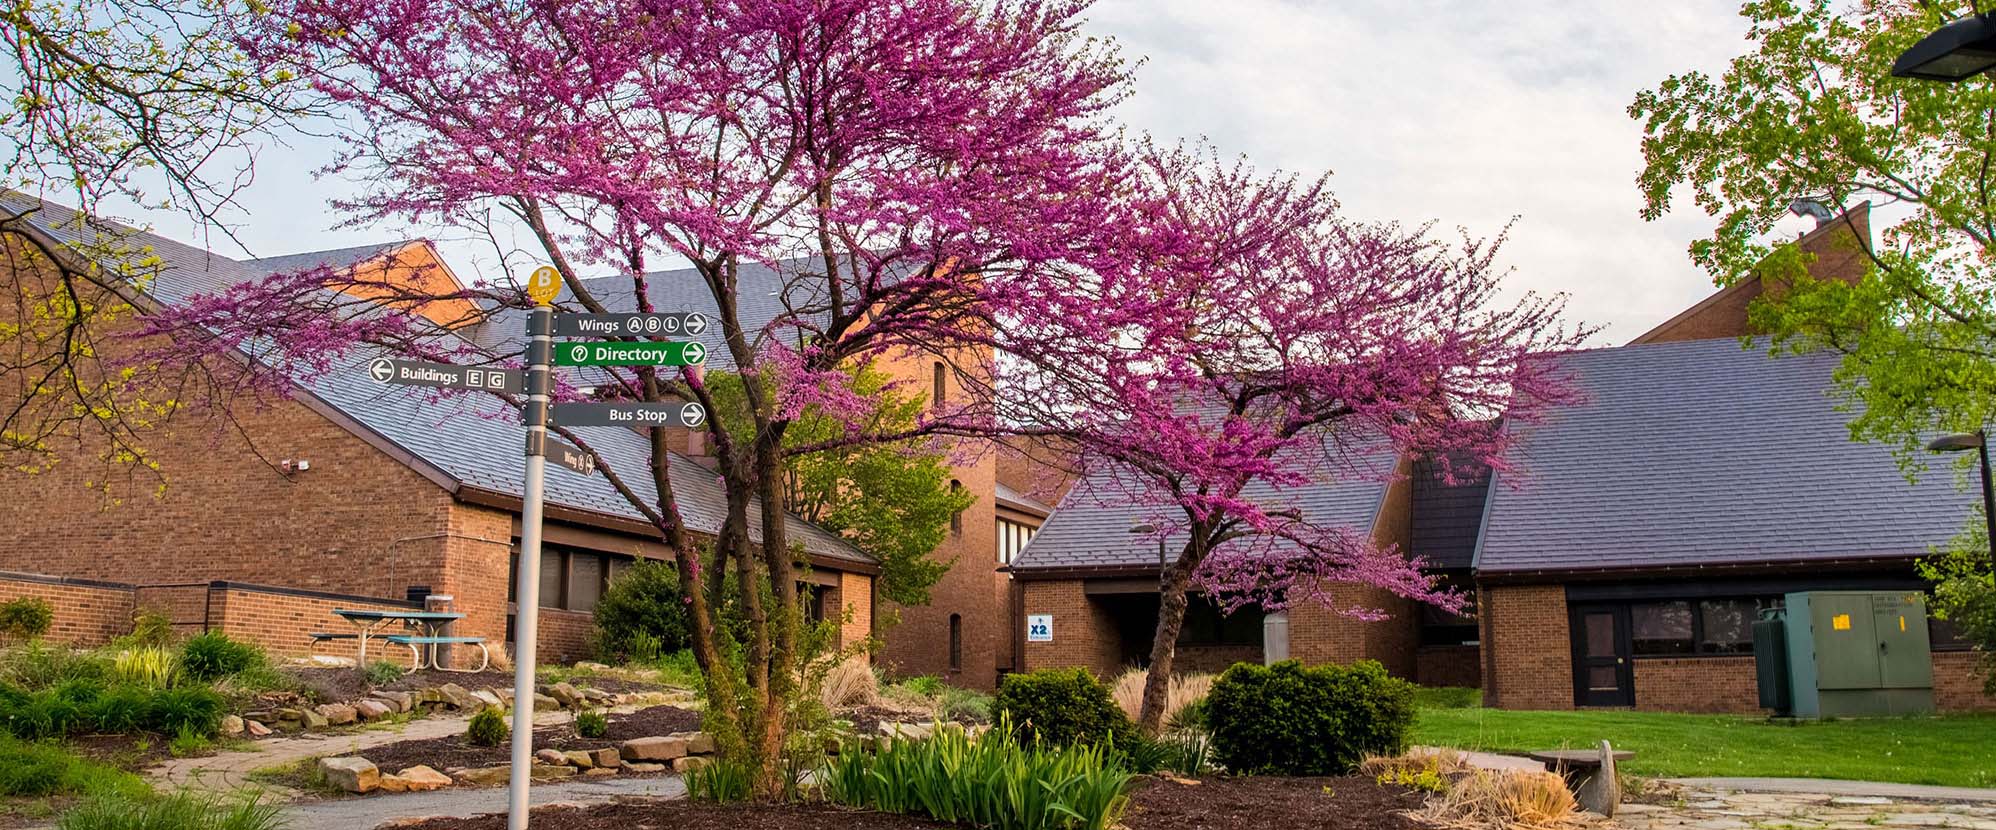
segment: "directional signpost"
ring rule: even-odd
[[[614,342],[608,343],[569,342],[559,344],[555,350],[555,366],[696,366],[704,364],[707,350],[703,344],[696,342]]]
[[[552,422],[563,427],[588,426],[643,426],[677,428],[696,428],[705,424],[707,414],[703,406],[696,402],[562,402],[553,405]]]
[[[554,335],[560,337],[616,337],[700,335],[709,328],[709,320],[705,315],[695,312],[676,313],[594,314],[563,314],[555,318]]]
[[[511,736],[508,823],[509,830],[527,830],[530,811],[529,795],[532,767],[533,719],[542,533],[544,507],[547,419],[551,388],[552,310],[550,306],[560,291],[560,274],[552,267],[544,266],[533,272],[526,289],[536,305],[527,319],[527,402],[524,412],[528,433],[525,446],[526,465],[523,495],[521,543],[516,586],[514,704]]]
[[[370,361],[366,370],[369,377],[379,383],[444,388],[460,388],[501,393],[518,394],[524,390],[524,374],[517,370],[492,367],[474,367],[381,357]]]

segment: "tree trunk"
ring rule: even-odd
[[[1200,559],[1195,542],[1189,542],[1179,558],[1163,571],[1160,578],[1160,606],[1140,712],[1138,727],[1147,735],[1156,736],[1163,728],[1177,640],[1181,631],[1188,603],[1187,597],[1191,574]],[[1195,539],[1200,535],[1195,531]]]

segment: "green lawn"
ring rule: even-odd
[[[1423,708],[1416,721],[1415,743],[1518,754],[1535,749],[1593,747],[1602,738],[1637,755],[1623,766],[1625,772],[1648,777],[1756,776],[1830,778],[1926,784],[1996,787],[1996,716],[1983,715],[1831,721],[1789,724],[1760,718],[1621,711],[1575,712],[1536,712],[1467,708]]]

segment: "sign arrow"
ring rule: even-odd
[[[707,319],[704,314],[692,313],[687,315],[684,324],[684,329],[687,334],[698,335],[704,332],[708,326]]]
[[[388,383],[395,374],[394,361],[388,358],[377,358],[370,363],[368,371],[370,376],[376,381],[382,383]]]
[[[697,402],[688,402],[681,407],[680,418],[680,423],[689,428],[701,427],[707,417],[703,405]]]

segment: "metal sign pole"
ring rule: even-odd
[[[552,311],[544,304],[533,309],[528,319],[526,435],[526,475],[523,492],[522,539],[517,571],[515,629],[515,669],[508,820],[508,830],[527,830],[529,817],[529,787],[531,778],[539,581],[544,504],[545,448],[551,383]]]

